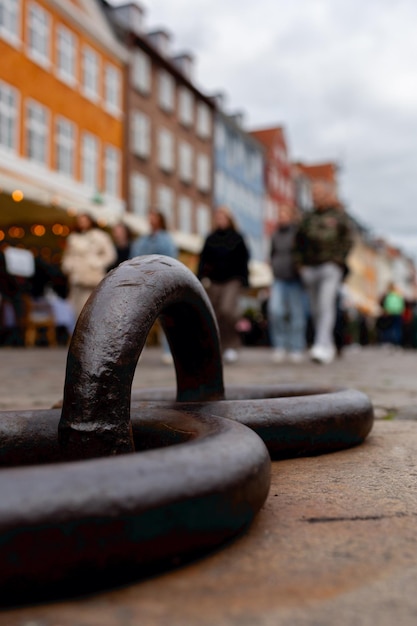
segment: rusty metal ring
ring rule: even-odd
[[[178,401],[224,398],[223,381],[217,327],[211,306],[200,283],[182,264],[166,257],[148,257],[127,262],[108,275],[92,295],[79,318],[68,354],[62,416],[55,410],[1,414],[1,463],[8,466],[0,472],[0,580],[3,602],[50,596],[71,586],[71,592],[87,589],[128,576],[138,575],[172,559],[193,556],[230,538],[249,524],[267,497],[270,481],[270,457],[262,440],[251,430],[231,420],[172,410],[147,411],[130,419],[131,385],[137,362],[151,326],[159,315],[170,339],[179,378]],[[190,347],[184,339],[193,340]]]
[[[0,583],[2,604],[19,603],[89,591],[131,580],[173,565],[217,546],[248,526],[267,497],[270,481],[270,458],[262,441],[250,430],[230,420],[169,410],[157,411],[150,409],[145,416],[133,415],[133,437],[140,453],[81,461],[60,463],[61,453],[57,438],[59,410],[7,413],[1,415],[2,465],[0,476]]]
[[[363,393],[354,389],[282,384],[270,386],[243,386],[233,385],[226,387],[226,399],[201,403],[183,403],[175,402],[175,391],[170,388],[159,388],[136,390],[132,397],[132,408],[138,411],[144,406],[162,409],[168,407],[183,410],[191,410],[199,415],[213,415],[234,420],[251,428],[263,439],[273,460],[279,459],[328,453],[352,447],[363,442],[371,430],[374,422],[373,406],[368,397]]]

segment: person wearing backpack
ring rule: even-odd
[[[381,342],[398,346],[402,346],[403,332],[403,315],[405,308],[405,299],[395,284],[391,282],[388,287],[380,302],[382,310],[381,329]]]

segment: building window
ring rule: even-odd
[[[57,71],[58,77],[66,83],[73,85],[76,83],[76,38],[74,34],[64,26],[60,25],[57,30]]]
[[[29,101],[27,107],[26,130],[26,146],[28,158],[42,165],[48,165],[48,137],[49,115],[47,109],[43,106],[33,101]]]
[[[226,131],[223,124],[219,120],[215,126],[215,130],[214,141],[216,150],[220,151],[224,151],[226,149],[227,141],[226,135]]]
[[[137,50],[134,54],[133,59],[133,64],[132,69],[133,73],[132,80],[134,87],[141,93],[146,95],[150,93],[151,87],[151,62],[149,57],[141,51]]]
[[[192,233],[192,203],[191,199],[185,196],[181,196],[179,199],[178,206],[179,230],[186,233]]]
[[[111,65],[106,65],[105,72],[105,105],[107,110],[114,115],[119,115],[121,111],[121,74],[119,69]]]
[[[171,227],[173,227],[172,220],[174,200],[174,196],[173,192],[171,188],[165,185],[160,185],[157,190],[157,204],[158,210],[162,212],[167,220]]]
[[[196,215],[197,228],[197,232],[200,236],[204,237],[210,232],[211,228],[211,214],[210,207],[204,204],[199,204],[197,208]]]
[[[205,193],[209,191],[211,186],[210,183],[210,160],[207,155],[199,154],[197,158],[197,186],[200,191]]]
[[[18,96],[16,90],[8,85],[0,81],[0,146],[16,151],[17,147],[17,115]]]
[[[164,171],[169,172],[173,171],[174,165],[174,139],[172,133],[165,129],[160,129],[158,135],[158,159],[160,168]]]
[[[120,162],[120,152],[115,148],[111,146],[106,146],[104,160],[104,190],[106,194],[112,197],[119,197]]]
[[[151,124],[149,116],[146,115],[138,111],[133,112],[133,129],[132,140],[133,144],[132,149],[134,154],[139,157],[145,159],[150,156],[151,146]]]
[[[62,118],[59,118],[56,123],[56,134],[55,138],[56,142],[56,167],[57,171],[67,176],[72,177],[74,176],[75,137],[75,129],[74,124],[67,120]]]
[[[173,77],[165,71],[160,71],[159,76],[159,101],[160,107],[164,110],[168,112],[172,112],[174,108],[174,104],[175,84]]]
[[[197,110],[196,131],[198,136],[203,139],[208,139],[211,135],[211,112],[209,107],[205,104],[200,102],[198,105]]]
[[[179,149],[179,176],[182,182],[189,184],[193,181],[193,151],[191,145],[185,142],[181,142]]]
[[[138,173],[134,173],[131,178],[131,188],[132,206],[134,213],[144,218],[146,218],[148,214],[150,203],[150,183],[148,178]]]
[[[17,45],[20,40],[20,0],[0,0],[0,37],[6,40],[13,45]]]
[[[82,83],[84,95],[91,100],[96,101],[99,99],[99,59],[97,53],[88,47],[84,47],[82,55]]]
[[[45,67],[50,66],[50,16],[45,10],[35,3],[29,4],[28,27],[28,52],[30,57],[36,62]]]
[[[179,92],[179,119],[181,123],[185,126],[190,127],[193,123],[193,108],[194,102],[192,93],[184,87],[182,87]]]
[[[98,139],[93,135],[89,133],[84,133],[82,137],[81,156],[81,174],[82,182],[95,192],[99,190],[98,179],[98,152],[99,146]]]

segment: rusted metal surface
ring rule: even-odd
[[[263,442],[250,430],[232,421],[166,410],[157,412],[149,410],[146,416],[135,419],[132,437],[142,446],[141,452],[99,459],[59,463],[60,452],[56,434],[59,416],[56,411],[22,413],[17,416],[20,430],[19,445],[1,459],[6,463],[20,462],[33,441],[34,419],[38,425],[29,465],[0,470],[0,561],[0,588],[3,603],[27,601],[83,592],[143,576],[219,545],[248,525],[267,497],[270,478],[270,459]],[[2,421],[2,438],[13,429],[13,415],[9,413]]]
[[[152,255],[146,257],[138,257],[119,266],[102,281],[80,315],[69,350],[62,416],[59,428],[61,446],[68,458],[102,456],[134,451],[129,424],[131,386],[137,362],[151,327],[159,316],[171,348],[177,374],[177,401],[206,401],[224,397],[223,376],[217,326],[210,302],[198,279],[181,263],[168,257]]]
[[[251,428],[263,439],[273,459],[321,454],[349,448],[362,443],[371,430],[374,422],[374,413],[372,404],[367,396],[358,390],[350,389],[286,384],[269,386],[230,386],[226,388],[226,396],[224,400],[201,403],[183,403],[175,402],[175,390],[167,388],[159,388],[139,390],[133,394],[132,405],[137,411],[146,404],[162,410],[167,407],[183,410],[192,410],[199,415],[213,415],[234,420]]]
[[[372,426],[373,412],[367,397],[352,390],[293,387],[233,387],[225,392],[217,326],[211,305],[197,278],[182,263],[166,257],[150,256],[127,261],[107,276],[91,296],[78,320],[68,354],[62,414],[55,410],[1,414],[0,425],[0,458],[3,468],[0,473],[0,580],[3,602],[53,597],[70,589],[74,593],[145,575],[216,546],[245,528],[265,502],[270,484],[270,454],[275,457],[302,454],[316,454],[355,445],[365,438]],[[136,366],[150,328],[159,316],[172,350],[177,378],[177,390],[145,391],[131,401],[131,385]]]
[[[69,349],[62,414],[55,410],[3,414],[1,420],[0,525],[0,585],[3,602],[24,601],[89,590],[148,573],[218,545],[247,527],[264,502],[270,485],[270,456],[260,437],[237,422],[167,408],[156,411],[146,407],[130,419],[131,386],[136,364],[151,326],[159,315],[172,348],[178,377],[178,401],[206,401],[224,397],[223,375],[216,322],[209,302],[198,280],[179,262],[160,256],[136,259],[119,266],[98,287],[81,314]]]

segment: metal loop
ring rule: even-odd
[[[62,415],[58,431],[62,448],[67,458],[83,458],[132,452],[134,448],[130,426],[130,406],[131,386],[137,362],[153,323],[159,316],[172,350],[177,374],[177,401],[183,401],[220,399],[224,397],[223,373],[216,320],[209,300],[200,282],[182,263],[169,257],[157,255],[136,258],[121,264],[104,279],[89,299],[80,316],[69,348]]]

